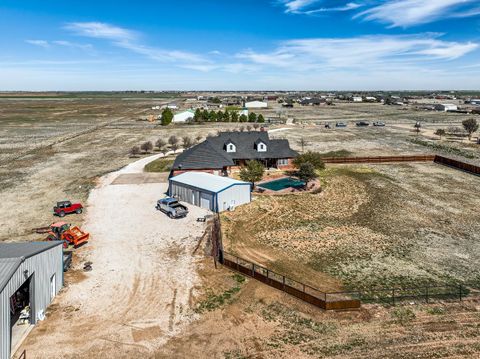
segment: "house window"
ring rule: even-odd
[[[267,148],[265,144],[260,142],[261,143],[258,143],[257,147],[257,151],[260,152],[266,152],[267,150]]]
[[[227,144],[226,148],[227,152],[236,152],[236,149],[234,144],[230,143],[228,144]]]
[[[289,164],[289,160],[287,159],[278,159],[277,162],[277,166],[285,166]]]

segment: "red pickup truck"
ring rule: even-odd
[[[57,202],[57,204],[53,209],[54,215],[59,215],[57,216],[63,217],[67,214],[74,213],[78,214],[82,213],[83,209],[83,207],[81,203],[73,203],[73,204],[69,201],[60,201],[62,202]]]

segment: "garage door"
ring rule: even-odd
[[[210,210],[211,208],[211,196],[207,194],[203,194],[202,192],[200,200],[200,207],[203,208]]]

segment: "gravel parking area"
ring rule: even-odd
[[[193,300],[199,280],[196,268],[200,259],[192,254],[198,239],[203,234],[205,223],[196,222],[196,218],[206,215],[208,211],[189,205],[190,214],[184,219],[172,220],[154,208],[156,200],[162,197],[167,188],[167,183],[111,184],[120,175],[141,173],[145,164],[161,155],[156,155],[138,161],[117,172],[102,177],[96,189],[91,192],[88,202],[88,212],[84,226],[91,234],[91,242],[77,250],[77,261],[73,273],[69,273],[69,285],[55,301],[47,315],[47,319],[35,328],[27,339],[22,349],[27,349],[28,357],[39,358],[144,357],[149,355],[196,317],[192,310]],[[92,262],[93,271],[84,273],[81,269],[86,261]]]

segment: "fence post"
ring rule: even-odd
[[[285,276],[282,277],[283,285],[283,290],[285,290]]]
[[[462,286],[463,285],[459,284],[459,300],[462,301]]]
[[[239,271],[239,259],[240,258],[236,257],[236,265],[237,269],[236,267],[237,271]]]
[[[266,276],[268,280],[269,278],[269,271],[270,270],[266,269]]]
[[[392,288],[392,305],[395,306],[395,288]]]
[[[426,302],[428,305],[429,301],[429,293],[428,289],[429,289],[427,285],[425,288],[425,292]]]
[[[256,264],[252,263],[252,277],[255,277],[255,265]]]

